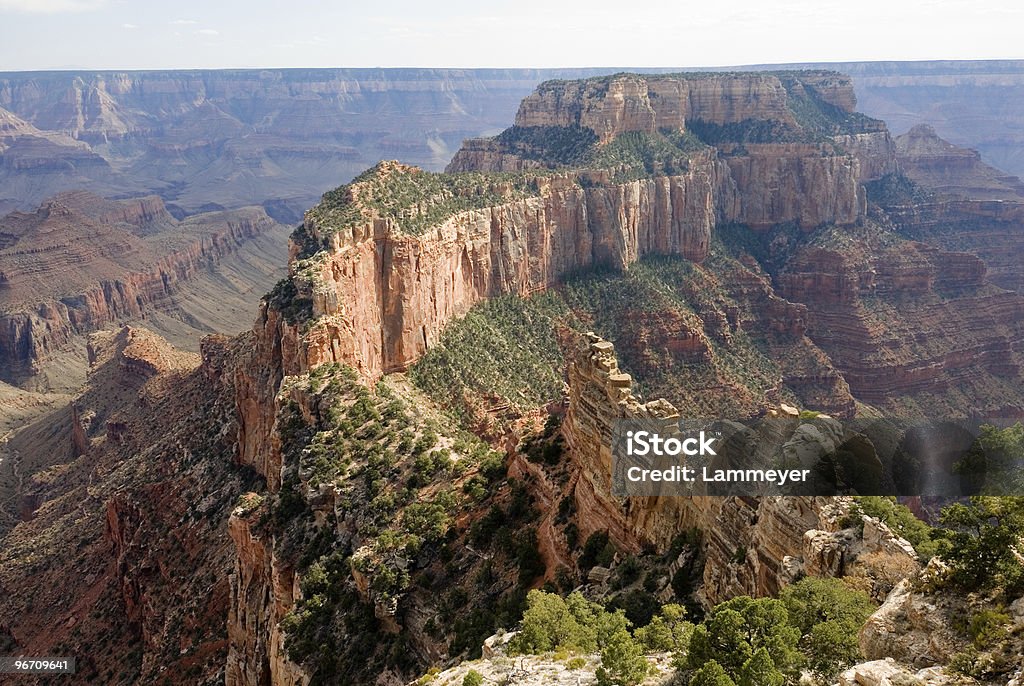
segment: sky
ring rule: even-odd
[[[403,0],[289,0],[0,0],[0,70],[296,67],[691,67],[796,62],[951,59],[1024,59],[1024,4],[1018,0],[795,0],[784,2],[765,0]]]

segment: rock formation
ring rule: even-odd
[[[554,286],[568,273],[594,267],[625,268],[639,257],[652,252],[679,254],[698,261],[706,256],[712,230],[720,214],[729,212],[733,191],[721,161],[696,160],[689,174],[586,188],[563,176],[537,178],[538,195],[482,209],[460,212],[419,236],[405,235],[393,220],[377,217],[342,233],[309,217],[304,228],[311,241],[331,244],[327,258],[312,265],[312,276],[299,286],[312,299],[314,333],[306,339],[308,367],[335,360],[355,367],[370,377],[406,368],[432,344],[445,324],[484,299],[509,293],[525,296]],[[423,173],[383,163],[373,172],[378,175]]]
[[[697,262],[706,257],[715,225],[738,221],[761,229],[793,221],[807,230],[826,224],[851,224],[864,214],[861,166],[855,155],[829,153],[820,144],[798,143],[722,143],[722,153],[708,146],[688,156],[685,172],[621,182],[610,171],[539,173],[525,184],[532,189],[526,198],[511,198],[484,208],[456,211],[415,235],[404,229],[402,218],[387,216],[365,201],[374,186],[415,181],[419,171],[392,164],[379,165],[339,196],[328,198],[306,216],[301,243],[315,246],[309,255],[297,244],[292,253],[301,258],[296,283],[302,297],[312,300],[313,334],[308,337],[307,368],[329,360],[352,365],[370,377],[405,368],[430,346],[445,323],[482,299],[505,293],[525,295],[554,286],[571,271],[592,267],[624,268],[646,254],[678,254]],[[717,94],[720,77],[621,77],[574,83],[552,82],[522,104],[516,126],[599,126],[604,137],[625,133],[658,131],[678,111],[676,125],[683,130],[687,116],[727,125],[745,122],[751,112],[728,102],[717,109],[715,98],[700,89]],[[779,77],[729,76],[726,98],[746,98],[744,87],[776,105],[759,115],[760,121],[794,126],[794,135],[807,133],[784,106],[789,96]],[[852,107],[852,94],[841,76],[814,74],[794,80],[790,87],[814,91],[821,107],[835,107],[842,123]],[[450,164],[452,170],[493,171],[487,160],[474,154],[472,141]],[[588,100],[588,118],[572,120],[575,99],[612,87],[615,94]],[[358,210],[355,219],[337,214],[336,206]],[[674,89],[676,102],[665,96],[649,97],[659,90]],[[647,112],[637,119],[624,112]]]
[[[984,163],[977,151],[954,145],[940,138],[932,127],[926,124],[920,124],[895,139],[898,160],[901,171],[913,181],[940,194],[980,200],[1005,200],[1024,201],[1024,183],[1019,178],[996,169]]]

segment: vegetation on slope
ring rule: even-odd
[[[313,684],[370,683],[383,671],[409,675],[424,667],[419,662],[423,650],[478,656],[482,640],[501,626],[511,626],[521,614],[527,590],[545,570],[537,535],[539,517],[527,480],[506,477],[505,457],[472,435],[440,422],[429,401],[405,383],[386,380],[369,388],[349,368],[330,363],[287,381],[278,426],[284,462],[283,481],[279,493],[240,503],[258,534],[274,534],[276,558],[294,563],[302,581],[302,597],[283,622],[288,656],[313,674]],[[419,646],[412,646],[409,631],[395,631],[395,623],[420,614],[432,618],[415,633]]]
[[[323,365],[304,377],[294,378],[285,392],[304,399],[304,406],[313,409],[315,419],[310,423],[294,401],[284,403],[279,423],[285,466],[283,487],[263,508],[263,523],[278,530],[278,554],[284,559],[298,559],[303,581],[303,598],[285,622],[290,657],[311,667],[319,683],[328,683],[350,670],[373,669],[366,661],[372,657],[378,668],[388,663],[410,666],[401,639],[386,634],[372,607],[390,607],[412,589],[416,561],[435,558],[447,545],[455,518],[487,494],[475,484],[486,485],[503,476],[502,458],[473,436],[444,430],[430,418],[421,415],[384,382],[371,389],[360,383],[352,370],[338,365]],[[325,486],[334,490],[338,504],[320,516],[327,518],[318,526],[310,505]],[[360,595],[350,582],[355,572],[367,578],[366,595]]]
[[[311,220],[322,235],[329,235],[364,223],[376,216],[393,220],[400,231],[411,234],[419,234],[461,211],[488,207],[537,194],[535,179],[539,174],[486,173],[435,173],[393,162],[381,162],[358,176],[350,183],[325,193],[319,203],[307,213],[307,220]]]
[[[590,129],[577,126],[540,126],[528,127],[512,126],[494,138],[503,150],[529,160],[534,160],[550,168],[605,169],[614,170],[613,182],[619,183],[638,178],[683,173],[688,169],[688,160],[694,153],[707,147],[693,133],[667,129],[654,133],[636,131],[623,133],[606,143],[600,144],[597,135]]]
[[[437,344],[411,369],[412,380],[440,403],[465,418],[467,404],[507,404],[521,412],[561,398],[564,356],[559,343],[559,331],[563,326],[576,331],[592,330],[616,343],[622,366],[635,375],[639,390],[650,397],[665,397],[687,412],[741,416],[763,398],[766,391],[778,385],[783,373],[775,360],[774,333],[762,338],[729,325],[727,313],[740,313],[744,317],[756,317],[754,301],[733,296],[727,275],[743,267],[717,247],[714,257],[701,266],[676,257],[649,257],[632,266],[626,273],[596,272],[571,278],[558,289],[524,299],[508,295],[473,308],[467,316],[448,325]],[[691,336],[692,350],[678,350],[679,341]]]
[[[600,652],[602,667],[597,671],[598,683],[635,686],[652,670],[645,655],[668,652],[675,655],[674,661],[685,683],[724,686],[796,683],[803,668],[814,673],[817,683],[830,683],[841,670],[861,658],[856,634],[876,606],[866,594],[851,589],[838,579],[807,578],[787,588],[778,599],[738,597],[716,606],[697,626],[686,620],[686,611],[676,603],[662,606],[640,626],[629,620],[622,610],[611,610],[575,592],[564,598],[544,591],[531,591],[517,635],[508,646],[509,654],[532,653],[586,654]]]
[[[446,327],[439,340],[409,372],[413,381],[445,406],[467,419],[466,407],[480,400],[509,404],[515,411],[524,412],[561,398],[563,356],[557,337],[558,327],[566,325],[580,326],[563,298],[554,290],[525,299],[509,295],[499,297],[476,306],[464,317]]]
[[[920,186],[903,174],[898,172],[893,172],[874,180],[868,181],[865,185],[868,200],[883,207],[912,204],[926,202],[935,199],[933,194]]]

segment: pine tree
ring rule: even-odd
[[[690,686],[737,686],[735,682],[728,676],[720,664],[714,660],[710,660],[694,673],[691,679]]]

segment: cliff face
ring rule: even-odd
[[[233,512],[227,525],[237,553],[231,583],[231,595],[227,621],[228,635],[228,654],[225,681],[226,686],[260,686],[274,684],[305,686],[311,678],[298,666],[288,660],[284,648],[284,634],[279,625],[300,594],[297,576],[288,565],[277,560],[273,551],[273,541],[265,541],[252,532],[253,522],[249,521],[243,508]]]
[[[975,410],[993,413],[1010,411],[1017,401],[1001,389],[1001,379],[1016,378],[1020,372],[1021,318],[1024,314],[1024,301],[1018,295],[987,285],[985,263],[974,254],[945,251],[931,245],[903,241],[888,247],[873,245],[869,237],[830,246],[804,248],[791,258],[778,278],[781,294],[809,306],[808,334],[827,352],[850,385],[853,396],[880,407],[900,408],[900,404],[917,396],[958,390],[973,398]],[[912,412],[942,412],[934,399]],[[944,410],[956,415],[958,401],[952,401]]]
[[[831,72],[806,72],[778,74],[745,73],[741,74],[688,73],[681,78],[675,75],[623,75],[571,82],[547,82],[522,101],[514,123],[521,127],[548,126],[589,128],[594,131],[604,143],[623,133],[635,131],[654,133],[661,129],[684,129],[689,121],[696,120],[721,126],[753,120],[769,120],[796,126],[796,120],[788,105],[790,95],[782,80],[793,80],[792,88],[816,98],[842,112],[853,112],[856,102],[852,84],[847,77]]]
[[[699,75],[689,79],[667,77],[626,75],[598,80],[546,83],[522,101],[514,123],[519,127],[539,126],[580,127],[592,129],[604,143],[625,132],[638,131],[653,133],[663,128],[682,129],[688,120],[699,119],[721,125],[752,119],[769,119],[792,122],[793,118],[786,106],[786,92],[780,80],[772,75]],[[848,92],[838,99],[853,102],[852,87],[846,84]]]
[[[245,244],[278,227],[261,209],[201,215],[179,223],[171,217],[158,198],[112,202],[82,193],[60,195],[32,214],[13,213],[0,221],[0,368],[7,378],[24,380],[54,353],[66,346],[72,337],[114,323],[141,318],[172,306],[171,298],[182,286],[229,256]]]
[[[794,222],[804,229],[809,230],[828,223],[851,224],[866,212],[866,202],[861,182],[864,178],[858,158],[853,155],[837,155],[818,145],[784,143],[780,144],[745,144],[743,154],[729,155],[727,159],[731,175],[737,185],[740,208],[733,220],[761,231],[786,222]]]
[[[407,367],[433,343],[444,324],[480,300],[505,293],[525,295],[549,288],[575,270],[598,266],[622,269],[646,254],[678,254],[696,262],[705,259],[716,224],[739,222],[761,230],[791,221],[808,230],[826,224],[851,225],[865,214],[864,175],[857,155],[874,160],[873,151],[880,150],[881,158],[868,167],[876,174],[892,164],[887,133],[868,122],[863,140],[850,133],[858,154],[841,152],[816,142],[763,143],[722,141],[716,148],[706,145],[686,153],[685,170],[644,174],[646,178],[623,182],[617,169],[537,172],[530,196],[476,210],[457,211],[414,236],[403,229],[404,217],[384,215],[361,200],[366,184],[382,184],[410,170],[384,164],[350,187],[348,204],[361,212],[360,219],[343,223],[325,212],[310,212],[304,225],[305,242],[326,248],[305,262],[299,291],[313,301],[313,330],[299,356],[306,368],[328,360],[348,363],[371,377]],[[669,129],[684,133],[690,119],[721,127],[759,122],[785,128],[798,138],[812,130],[798,123],[791,108],[794,98],[811,98],[835,118],[837,128],[849,127],[853,98],[848,82],[838,75],[810,72],[785,85],[779,76],[754,75],[669,77],[616,76],[598,80],[547,83],[521,105],[516,126],[523,128],[591,129],[599,136],[598,151],[630,132],[657,135]],[[471,140],[450,165],[451,170],[480,172],[537,167],[527,163],[515,165],[499,137],[483,147]],[[426,198],[407,212],[420,213],[437,198]]]
[[[326,361],[344,362],[372,376],[405,368],[432,346],[444,325],[479,301],[507,293],[526,295],[550,288],[571,272],[594,267],[622,269],[649,253],[676,254],[698,261],[707,255],[712,229],[721,215],[735,215],[735,194],[722,161],[706,158],[694,164],[688,174],[585,188],[567,177],[539,178],[538,196],[487,208],[458,213],[419,236],[404,235],[391,220],[375,219],[344,235],[324,236],[321,228],[308,219],[306,229],[317,241],[332,242],[328,258],[316,266],[311,292],[315,331],[303,341],[307,368]]]

